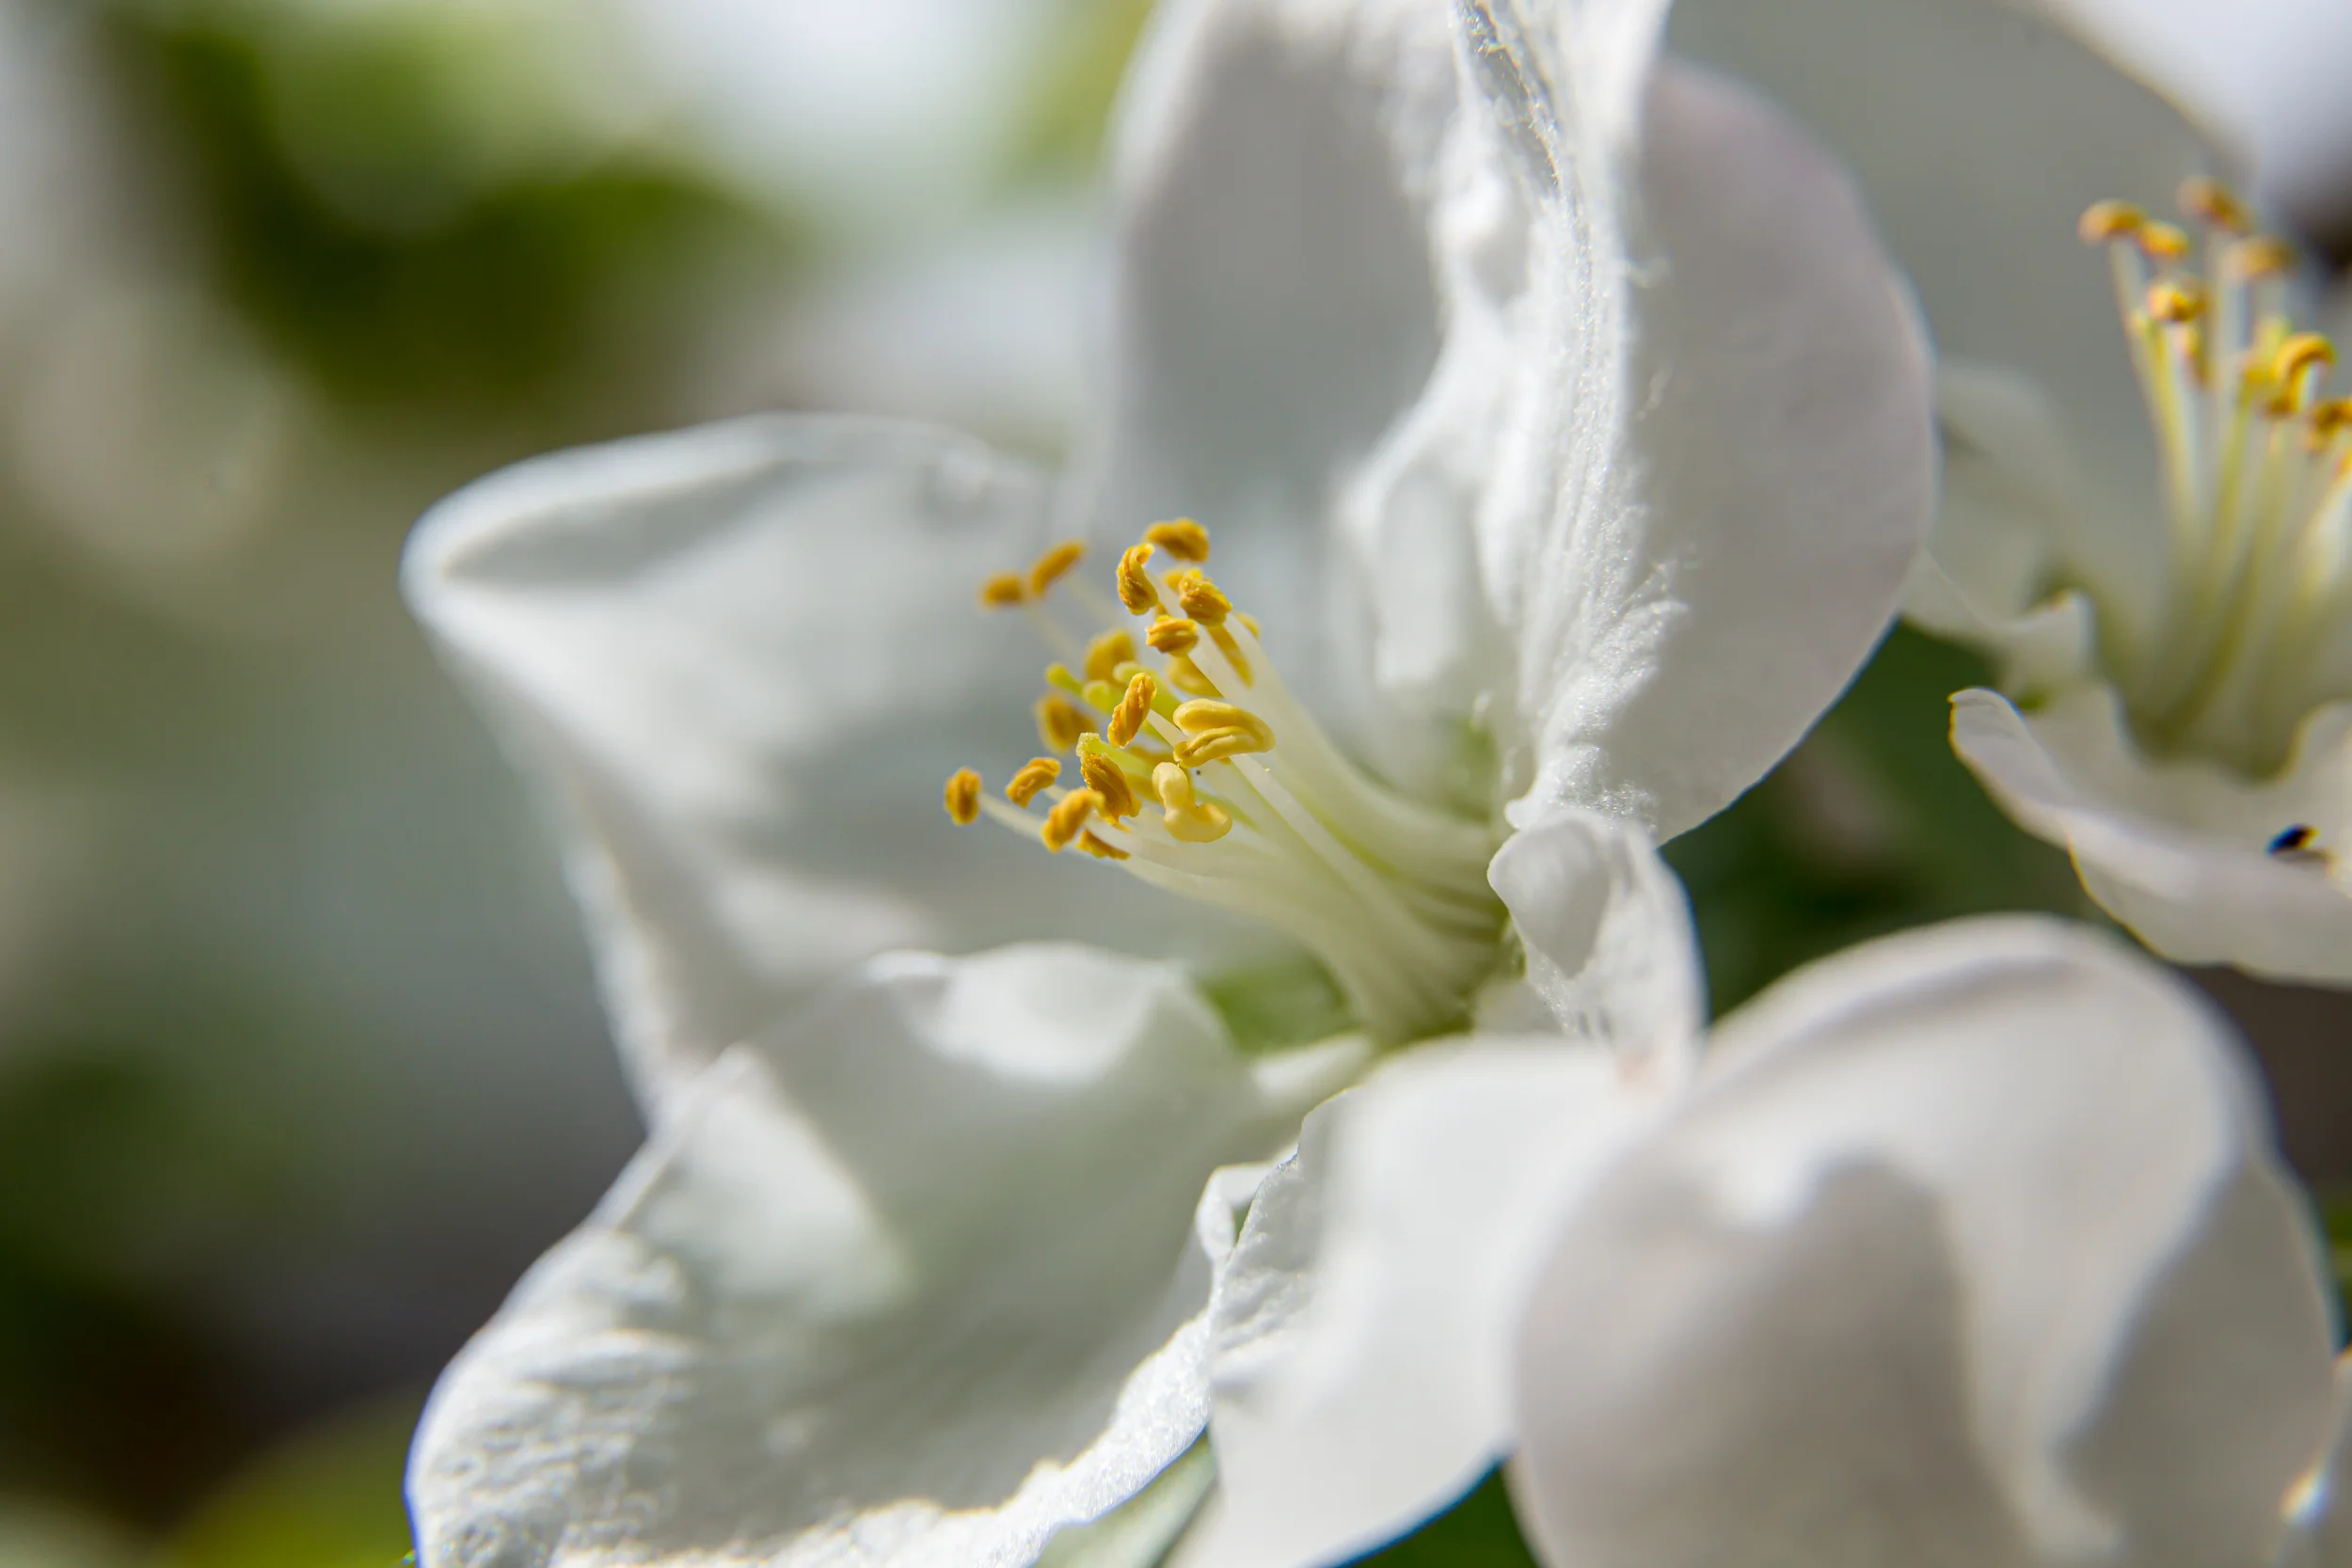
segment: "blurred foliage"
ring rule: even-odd
[[[1802,747],[1730,809],[1665,847],[1691,895],[1716,1012],[1727,1011],[1792,968],[1860,941],[1910,926],[2002,910],[2046,910],[2081,915],[2088,908],[2065,854],[2016,830],[1958,760],[1948,742],[1948,694],[1986,681],[1988,671],[1974,654],[1899,626]]]
[[[2327,1243],[2331,1275],[2336,1286],[2335,1299],[2331,1304],[2335,1313],[2339,1350],[2344,1349],[2346,1338],[2352,1338],[2352,1326],[2346,1323],[2346,1302],[2352,1302],[2352,1190],[2336,1190],[2320,1195],[2315,1202]]]
[[[399,1485],[409,1438],[422,1405],[420,1398],[403,1396],[319,1427],[264,1458],[214,1496],[176,1535],[152,1568],[389,1568],[409,1550],[410,1537]]]
[[[0,1563],[8,1568],[132,1568],[140,1561],[136,1544],[102,1521],[90,1519],[44,1500],[0,1497]]]
[[[469,38],[435,28],[440,8],[382,7],[370,25],[293,27],[294,17],[202,7],[112,13],[114,49],[168,157],[182,161],[218,288],[282,353],[337,393],[360,400],[465,403],[560,396],[601,355],[645,345],[612,342],[617,323],[654,336],[669,322],[652,286],[692,267],[782,266],[789,250],[771,224],[691,173],[639,150],[589,149],[586,160],[498,158],[484,150],[477,80],[495,68]]]
[[[1521,1536],[1502,1472],[1498,1469],[1447,1512],[1417,1532],[1357,1560],[1359,1568],[1535,1568],[1536,1560]]]
[[[1071,18],[1058,33],[1058,44],[1015,137],[1006,174],[1015,183],[1088,178],[1095,169],[1129,58],[1150,17],[1152,0],[1073,0]]]

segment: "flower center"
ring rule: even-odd
[[[2082,238],[2106,247],[2135,366],[2159,445],[2169,524],[2167,601],[2144,648],[2119,652],[2114,626],[2103,624],[2106,658],[2138,740],[2154,755],[2199,754],[2259,778],[2285,765],[2298,727],[2313,706],[2352,693],[2325,689],[2319,655],[2345,610],[2352,574],[2345,530],[2352,500],[2352,400],[2318,397],[2336,350],[2324,336],[2296,329],[2285,297],[2296,257],[2284,241],[2254,232],[2245,207],[2215,182],[2192,179],[2180,191],[2182,213],[2201,233],[2202,273],[2189,266],[2200,242],[2122,202],[2099,202],[2083,215]]]
[[[1491,826],[1438,813],[1372,780],[1335,746],[1281,681],[1252,618],[1237,610],[1202,569],[1210,554],[1207,531],[1189,519],[1154,524],[1117,563],[1116,604],[1069,576],[1085,553],[1075,541],[1053,547],[1025,573],[993,577],[979,591],[983,607],[1025,612],[1063,658],[1047,666],[1035,718],[1047,752],[1017,770],[996,800],[968,768],[947,781],[945,806],[959,824],[987,816],[1059,852],[1071,847],[1168,892],[1257,917],[1289,933],[1320,958],[1367,1029],[1389,1042],[1418,1038],[1464,1022],[1471,992],[1497,969],[1505,915],[1486,877],[1500,836]],[[1102,629],[1084,644],[1055,614],[1055,589]],[[1179,564],[1155,577],[1150,563],[1163,550]],[[1138,646],[1128,617],[1150,617]]]

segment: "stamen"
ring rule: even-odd
[[[1146,543],[1130,547],[1122,556],[1117,570],[1116,586],[1120,602],[1131,613],[1139,615],[1152,609],[1157,604],[1157,597],[1146,568],[1155,546]]]
[[[1051,757],[1040,757],[1032,760],[1017,771],[1006,786],[1005,795],[1015,805],[1025,808],[1037,795],[1058,779],[1060,772],[1060,762]]]
[[[1041,838],[1048,851],[1057,853],[1067,847],[1079,834],[1089,817],[1096,810],[1098,800],[1091,790],[1077,790],[1065,795],[1051,808],[1041,829]]]
[[[946,783],[944,793],[945,809],[952,820],[959,825],[971,825],[979,816],[982,778],[976,770],[966,768],[954,772]]]
[[[2152,285],[2147,295],[2147,311],[2153,320],[2169,325],[2182,325],[2196,321],[2205,311],[2207,300],[2203,287],[2194,281],[2173,279]]]
[[[1175,746],[1173,755],[1178,764],[1186,767],[1200,767],[1211,763],[1271,750],[1271,739],[1256,730],[1237,726],[1213,730],[1188,737]]]
[[[2153,221],[2142,224],[2135,237],[2141,250],[2153,260],[2168,265],[2179,262],[2189,255],[2191,247],[2187,235],[2174,225]]]
[[[1130,678],[1126,689],[1111,717],[1104,732],[1113,746],[1125,747],[1132,743],[1152,713],[1157,694],[1157,683],[1148,672],[1137,671]]]
[[[2249,281],[2287,275],[2296,269],[2297,260],[2293,245],[2274,236],[2262,235],[2252,237],[2233,245],[2227,253],[2226,271],[2235,280]]]
[[[1171,717],[1180,729],[1191,734],[1201,734],[1237,728],[1260,736],[1263,742],[1261,750],[1272,750],[1274,743],[1273,730],[1257,715],[1232,703],[1210,700],[1195,700],[1178,706]]]
[[[1163,825],[1171,837],[1184,843],[1205,844],[1221,839],[1232,830],[1232,816],[1220,804],[1198,800],[1190,773],[1175,763],[1161,763],[1152,770],[1153,788],[1164,809]]]
[[[2203,235],[2204,273],[2190,268],[2188,236],[2126,202],[2102,201],[2084,212],[2077,231],[2086,242],[2106,245],[2120,314],[2158,449],[2167,526],[2160,536],[2169,580],[2154,626],[2130,626],[2118,615],[2100,649],[2138,742],[2153,755],[2197,754],[2262,777],[2284,763],[2302,718],[2318,703],[2352,697],[2323,675],[2325,638],[2352,608],[2352,497],[2338,442],[2352,432],[2352,401],[2322,395],[2337,352],[2326,336],[2296,329],[2287,284],[2296,258],[2283,240],[2254,232],[2250,208],[2217,182],[2193,179],[2180,188],[2180,206]]]
[[[1063,660],[1048,666],[1035,718],[1046,750],[1075,754],[1082,787],[1062,790],[1063,763],[1041,755],[1015,773],[1001,800],[975,799],[974,808],[1058,851],[1073,845],[1158,887],[1271,920],[1314,949],[1374,1035],[1400,1041],[1462,1023],[1470,991],[1497,968],[1505,916],[1484,874],[1499,837],[1492,823],[1456,820],[1389,792],[1336,750],[1281,684],[1249,618],[1199,568],[1210,550],[1207,530],[1184,518],[1157,523],[1120,557],[1113,578],[1121,609],[1152,618],[1140,637],[1123,626],[1101,631],[1083,646],[1037,602],[1077,563],[1076,544],[1059,546],[996,591],[1021,602]],[[1071,582],[1062,608],[1093,612],[1084,581]],[[1160,578],[1149,569],[1160,549],[1183,564]],[[1042,819],[1017,808],[1050,800]]]
[[[1188,620],[1163,616],[1152,623],[1146,632],[1146,641],[1154,650],[1169,656],[1187,654],[1200,641],[1200,630],[1196,623]]]
[[[982,582],[978,592],[978,601],[982,609],[990,610],[1016,608],[1026,602],[1026,590],[1019,575],[1010,573],[993,575]]]
[[[1057,544],[1041,555],[1030,569],[1028,586],[1032,595],[1042,598],[1055,583],[1082,561],[1087,550],[1082,541],[1071,540]]]
[[[2291,338],[2280,347],[2271,366],[2271,379],[2280,388],[2280,401],[2285,412],[2299,412],[2308,395],[2307,373],[2315,369],[2323,373],[2335,363],[2335,351],[2329,340],[2316,333],[2302,333]]]
[[[2146,225],[2146,214],[2134,204],[2115,199],[2095,202],[2085,211],[2078,224],[2078,235],[2086,245],[2103,245],[2136,234]]]
[[[2248,211],[2230,190],[2218,182],[2206,177],[2193,177],[2183,182],[2177,193],[2177,203],[2185,214],[2210,227],[2242,235],[2250,231],[2252,224]]]
[[[1171,557],[1192,563],[1205,562],[1210,557],[1210,542],[1206,530],[1190,518],[1180,518],[1153,524],[1143,531],[1144,540],[1166,550]]]
[[[1048,751],[1065,752],[1074,748],[1083,735],[1092,732],[1095,726],[1088,715],[1065,698],[1054,694],[1040,699],[1035,707],[1035,715],[1040,736]]]
[[[1104,818],[1115,826],[1121,818],[1136,816],[1141,808],[1123,772],[1110,758],[1099,752],[1081,754],[1081,773],[1099,803],[1097,808]]]
[[[1125,630],[1112,629],[1098,636],[1089,644],[1085,663],[1086,676],[1090,681],[1112,679],[1119,666],[1135,661],[1136,650],[1133,638]]]
[[[1232,606],[1224,594],[1201,573],[1194,568],[1169,574],[1168,580],[1186,616],[1204,626],[1217,626],[1232,613]]]

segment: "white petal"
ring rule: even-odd
[[[1177,1560],[1208,1568],[1295,1568],[1343,1561],[1443,1510],[1493,1466],[1511,1447],[1509,1366],[1512,1323],[1545,1242],[1576,1187],[1647,1117],[1655,1096],[1630,1083],[1609,1053],[1544,1039],[1486,1039],[1416,1050],[1311,1116],[1296,1153],[1262,1188],[1213,1304],[1215,1410],[1211,1430],[1219,1469],[1218,1494]]]
[[[2047,702],[2027,718],[1998,694],[1977,689],[1954,696],[1953,743],[1963,759],[2013,819],[2038,835],[2068,848],[2092,897],[2156,951],[2182,963],[2229,963],[2254,974],[2290,980],[2352,984],[2352,885],[2340,860],[2335,868],[2266,852],[2276,834],[2298,825],[2315,828],[2317,846],[2352,846],[2352,705],[2318,710],[2305,722],[2289,768],[2276,781],[2252,785],[2219,768],[2194,761],[2153,767],[2134,748],[2107,689],[2077,687]]]
[[[1549,1560],[1588,1566],[1925,1563],[2262,1563],[2276,1540],[2280,1499],[2318,1449],[2330,1415],[2329,1326],[2309,1220],[2278,1164],[2254,1084],[2220,1021],[2175,978],[2105,939],[2056,922],[2002,919],[1946,927],[1870,944],[1801,973],[1731,1021],[1716,1047],[1721,1069],[1656,1136],[1613,1169],[1562,1230],[1523,1329],[1519,1502]]]
[[[1416,0],[1175,0],[1157,8],[1127,86],[1114,154],[1120,243],[1108,422],[1089,460],[1098,474],[1096,515],[1106,535],[1125,540],[1155,516],[1196,515],[1214,531],[1217,579],[1262,618],[1288,682],[1313,695],[1325,722],[1370,729],[1369,650],[1361,641],[1355,586],[1329,568],[1326,516],[1344,474],[1415,402],[1438,351],[1441,306],[1432,270],[1430,171],[1456,102],[1456,57],[1446,8]]]
[[[2105,198],[2129,199],[2168,219],[2183,176],[2214,171],[2217,153],[2169,105],[2025,5],[1947,0],[1677,0],[1669,35],[1671,47],[1747,79],[1781,102],[1855,170],[1888,244],[1913,281],[1944,360],[2025,371],[2047,394],[2069,443],[2090,458],[2086,476],[2100,485],[2095,511],[2117,527],[2099,541],[2100,580],[2128,578],[2157,498],[2154,447],[2133,377],[2104,258],[2079,245],[2075,226],[2087,206]]]
[[[1637,1063],[1677,1082],[1687,1070],[1707,1019],[1705,984],[1687,897],[1677,879],[1639,829],[1622,820],[1562,806],[1509,838],[1489,865],[1489,881],[1507,908],[1526,954],[1527,977],[1567,1038],[1610,1046],[1627,1066]]]
[[[2080,519],[2093,515],[2090,493],[2058,432],[2058,418],[2041,388],[2015,373],[1945,364],[1935,382],[1944,438],[1944,496],[1928,544],[1906,589],[1903,611],[1915,623],[1941,637],[1970,643],[1994,657],[2005,689],[2034,694],[2081,676],[2095,665],[2096,648],[2091,605],[2078,590],[2049,594],[2050,583],[2068,577],[2064,562],[2086,553],[2072,542]],[[2131,579],[2102,578],[2101,589],[2108,618],[2122,617],[2126,636],[2142,637],[2154,617],[2163,567],[2153,552],[2142,551],[2148,568]]]
[[[872,953],[897,945],[967,946],[1086,928],[1100,941],[1164,953],[1197,911],[1043,854],[994,828],[955,829],[938,801],[945,777],[967,763],[999,783],[1035,746],[1029,710],[1048,652],[1017,616],[984,617],[973,594],[985,575],[1023,565],[1047,542],[1049,493],[1037,477],[967,441],[877,420],[763,418],[611,444],[525,462],[444,500],[418,529],[404,566],[407,595],[566,827],[569,880],[589,913],[611,1011],[641,1087],[655,1103],[727,1044],[762,1026],[805,986]]]
[[[1486,519],[1489,548],[1513,550],[1526,576],[1519,610],[1521,698],[1537,738],[1540,774],[1516,817],[1560,798],[1621,811],[1669,837],[1724,806],[1790,748],[1865,659],[1890,618],[1926,528],[1934,479],[1928,375],[1918,325],[1845,178],[1787,120],[1726,82],[1687,70],[1663,70],[1648,98],[1640,166],[1642,272],[1629,280],[1629,359],[1611,377],[1588,376],[1526,432],[1518,459],[1541,464],[1579,450],[1598,466],[1504,493]],[[1582,303],[1572,278],[1538,286],[1562,337],[1609,333],[1606,272],[1594,271],[1602,304]],[[1581,220],[1572,203],[1546,219],[1563,230]]]
[[[1180,972],[1077,948],[1032,946],[963,960],[888,954],[765,1038],[725,1053],[697,1082],[595,1217],[540,1264],[441,1380],[419,1436],[409,1481],[423,1561],[435,1568],[594,1568],[649,1562],[973,1568],[1028,1563],[1054,1529],[1120,1505],[1193,1443],[1206,1416],[1202,1311],[1252,1181],[1208,1180],[1216,1167],[1279,1148],[1307,1101],[1267,1096]]]

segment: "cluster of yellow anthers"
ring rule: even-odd
[[[1035,706],[1040,737],[1050,752],[1075,753],[1083,788],[1057,788],[1063,767],[1054,756],[1039,756],[1016,772],[1004,790],[1007,800],[1023,814],[1042,794],[1051,801],[1036,831],[1049,851],[1075,846],[1102,859],[1129,858],[1087,827],[1094,819],[1115,828],[1142,813],[1144,799],[1157,800],[1162,828],[1178,843],[1213,843],[1232,830],[1229,805],[1199,795],[1190,770],[1233,757],[1274,750],[1275,733],[1263,718],[1231,700],[1192,657],[1205,640],[1234,681],[1247,688],[1255,680],[1251,649],[1258,629],[1200,569],[1211,549],[1205,529],[1188,518],[1153,524],[1119,562],[1116,584],[1120,601],[1132,615],[1153,614],[1143,641],[1165,661],[1157,672],[1143,665],[1130,632],[1106,629],[1079,651],[1055,623],[1036,617],[1049,643],[1066,644],[1079,670],[1058,661],[1045,671],[1050,690]],[[1085,558],[1084,545],[1071,540],[1047,550],[1025,573],[991,577],[979,590],[983,608],[1030,611]],[[979,776],[967,768],[949,779],[944,800],[951,818],[968,824],[995,803],[984,800]],[[1159,549],[1184,564],[1154,580],[1148,565]],[[1099,602],[1086,607],[1107,617],[1108,606]],[[1179,702],[1167,688],[1191,696]]]
[[[1288,689],[1260,640],[1258,627],[1205,573],[1211,541],[1196,521],[1155,522],[1116,563],[1116,602],[1071,575],[1085,554],[1075,542],[1051,548],[1024,574],[993,577],[979,591],[983,607],[1025,613],[1061,658],[1048,667],[1036,723],[1047,752],[1018,768],[997,799],[968,768],[947,781],[944,804],[959,824],[987,816],[1057,851],[1073,846],[1161,890],[1250,915],[1282,928],[1319,956],[1375,1037],[1406,1040],[1459,1022],[1469,995],[1497,966],[1503,914],[1485,874],[1498,840],[1494,823],[1455,817],[1397,794],[1353,764]],[[1104,629],[1086,641],[1049,611],[1073,610]],[[1138,640],[1129,617],[1146,618]]]
[[[2179,190],[2181,214],[2199,237],[2122,201],[2098,202],[2082,215],[2081,238],[2106,248],[2134,363],[2159,449],[2169,529],[2164,546],[2170,585],[2158,625],[2132,629],[2102,621],[2101,634],[2136,734],[2157,754],[2199,754],[2262,777],[2282,764],[2304,714],[2332,694],[2312,689],[2315,652],[2345,610],[2352,554],[2352,399],[2321,396],[2337,348],[2322,334],[2296,329],[2290,310],[2296,257],[2285,241],[2257,231],[2246,206],[2217,182],[2195,178]]]
[[[2201,277],[2188,266],[2195,248],[2187,233],[2127,202],[2109,200],[2093,204],[2083,215],[2079,231],[2085,242],[2108,246],[2137,351],[2177,367],[2196,388],[2211,388],[2219,373],[2231,374],[2246,411],[2275,421],[2301,420],[2312,447],[2326,447],[2352,424],[2352,399],[2320,400],[2313,394],[2337,356],[2332,342],[2316,332],[2295,332],[2275,288],[2296,271],[2294,247],[2277,236],[2256,232],[2246,205],[2217,181],[2200,178],[2185,182],[2177,197],[2183,215],[2204,230],[2209,274]]]

